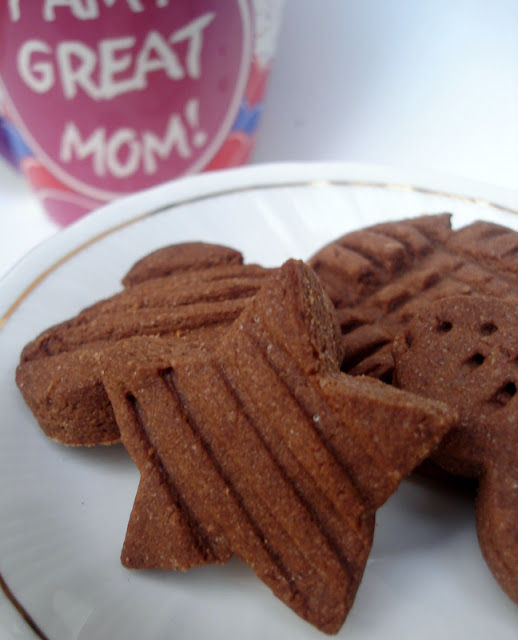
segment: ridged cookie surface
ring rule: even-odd
[[[130,286],[153,278],[162,277],[183,272],[203,271],[209,268],[243,264],[243,256],[239,251],[221,245],[199,242],[192,242],[166,246],[146,255],[135,263],[122,280],[124,286]]]
[[[113,406],[124,444],[140,469],[141,479],[122,554],[122,562],[129,567],[185,568],[208,561],[224,562],[235,553],[295,612],[325,632],[337,633],[352,605],[371,546],[375,512],[412,468],[430,453],[455,420],[455,414],[440,403],[431,402],[368,378],[356,378],[339,372],[340,351],[334,310],[312,270],[302,263],[290,261],[272,275],[227,332],[215,350],[186,353],[164,349],[156,339],[150,338],[151,346],[123,343],[101,355],[103,380]]]
[[[178,247],[164,249],[160,265],[167,275],[145,279],[146,275],[156,275],[156,257],[145,258],[130,272],[132,284],[120,292],[91,306],[72,318],[46,330],[24,348],[16,374],[16,380],[25,400],[49,438],[68,445],[91,445],[118,442],[120,437],[107,396],[104,390],[98,365],[98,354],[114,342],[134,336],[161,335],[174,344],[209,346],[240,313],[248,301],[256,292],[269,271],[255,265],[231,264],[211,266],[217,256],[230,254],[233,261],[237,252],[219,247],[214,250],[208,245],[196,245],[192,258],[194,262],[191,269],[186,268],[188,252]],[[211,257],[200,265],[205,250]],[[180,254],[182,268],[178,267]]]
[[[477,294],[493,295],[504,298],[518,297],[518,234],[510,229],[487,222],[477,222],[458,230],[451,230],[449,214],[440,214],[381,224],[350,233],[336,240],[313,256],[310,262],[336,306],[343,338],[344,354],[342,370],[354,374],[365,374],[391,382],[394,366],[391,350],[394,337],[401,332],[418,310],[433,300],[456,294]]]

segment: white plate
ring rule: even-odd
[[[243,251],[246,260],[276,266],[289,257],[307,258],[326,242],[350,230],[384,220],[445,211],[452,212],[455,227],[483,217],[518,229],[518,195],[435,177],[411,176],[385,169],[360,166],[316,164],[255,167],[183,179],[109,205],[62,232],[32,252],[0,282],[0,408],[0,571],[8,597],[0,601],[0,631],[13,638],[35,638],[35,632],[51,640],[75,638],[153,639],[312,638],[324,637],[274,598],[250,570],[235,559],[228,566],[199,568],[186,573],[129,571],[120,566],[119,555],[139,475],[123,448],[67,449],[48,440],[39,429],[14,384],[14,373],[22,347],[41,330],[78,312],[81,308],[120,289],[120,278],[141,255],[166,244],[199,239],[233,246]],[[518,608],[500,590],[481,557],[476,537],[472,495],[459,491],[449,493],[434,484],[407,480],[379,512],[373,549],[353,608],[340,633],[342,638],[400,640],[461,638],[516,640],[518,625]]]

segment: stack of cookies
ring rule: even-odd
[[[273,593],[300,616],[326,633],[337,633],[353,604],[372,544],[376,512],[409,473],[427,458],[452,474],[478,478],[477,518],[481,548],[501,587],[518,603],[518,436],[514,398],[518,381],[518,351],[514,299],[518,289],[518,233],[482,222],[453,232],[448,214],[379,225],[344,236],[315,254],[307,263],[291,260],[274,270],[244,263],[241,253],[225,247],[196,243],[166,247],[140,260],[123,279],[124,290],[42,333],[23,350],[16,377],[21,393],[47,436],[69,446],[123,443],[140,471],[140,480],[120,557],[125,567],[182,570],[209,563],[225,563],[234,554],[248,564]]]

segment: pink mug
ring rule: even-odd
[[[51,217],[64,225],[110,200],[189,173],[240,165],[247,161],[255,139],[284,0],[4,0],[0,7],[0,151],[24,172]]]

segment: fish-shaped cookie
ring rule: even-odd
[[[242,256],[237,251],[216,245],[189,243],[164,248],[140,260],[125,277],[126,288],[107,299],[97,302],[74,317],[46,330],[24,347],[16,374],[16,381],[23,396],[44,432],[52,439],[67,445],[92,445],[118,442],[120,437],[110,404],[102,384],[97,357],[100,352],[115,342],[132,336],[161,335],[174,344],[208,346],[238,316],[249,298],[254,296],[269,271],[257,265],[242,265]]]

